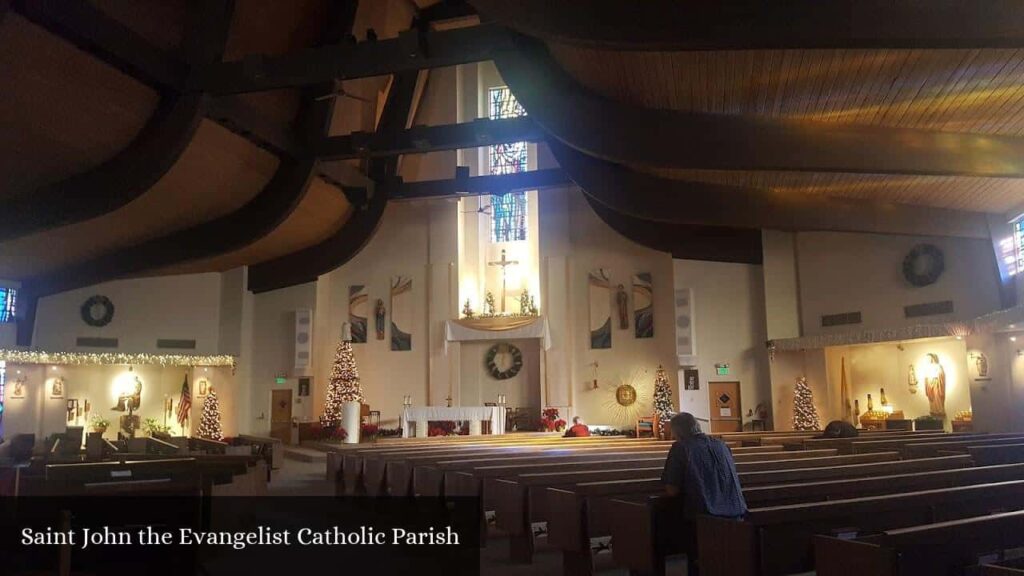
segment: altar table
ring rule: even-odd
[[[469,435],[480,435],[482,431],[481,421],[490,421],[492,434],[503,434],[505,426],[505,411],[503,407],[496,406],[474,407],[469,406],[459,407],[423,406],[425,407],[407,407],[403,410],[401,426],[403,439],[411,436],[411,422],[419,423],[416,436],[427,436],[427,421],[469,421]]]

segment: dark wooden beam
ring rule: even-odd
[[[469,0],[486,19],[512,27],[522,33],[548,40],[602,49],[625,50],[665,50],[848,49],[897,48],[912,49],[983,48],[1024,48],[1024,13],[1018,0],[939,0],[928,2],[881,0],[788,0],[784,2],[766,2],[762,0],[729,0],[717,2],[680,2],[676,0],[645,0],[641,2],[622,2],[618,0],[585,0],[570,2],[552,2],[548,0]]]
[[[278,258],[251,266],[248,275],[248,288],[255,293],[263,292],[309,282],[349,261],[369,242],[378,228],[389,199],[387,187],[379,186],[367,192],[364,198],[351,198],[356,211],[334,235],[318,244]],[[394,134],[405,128],[412,105],[418,74],[415,70],[394,75],[377,130],[383,134]],[[369,171],[371,177],[377,184],[397,177],[397,157],[371,160]]]
[[[836,231],[976,238],[989,238],[987,223],[984,213],[840,198],[821,195],[780,193],[757,189],[663,178],[639,172],[586,155],[558,142],[550,142],[549,147],[562,168],[587,194],[613,211],[636,219],[675,224],[722,226],[753,229],[767,228],[796,231]]]
[[[278,56],[253,56],[240,60],[210,66],[195,79],[193,86],[219,95],[298,87],[336,79],[350,79],[376,76],[490,60],[505,51],[513,48],[511,35],[503,27],[482,25],[445,31],[427,30],[421,33],[415,29],[403,32],[397,38],[377,41],[369,40],[354,44],[344,43]]]
[[[517,190],[531,190],[571,184],[573,182],[563,170],[557,168],[498,175],[491,175],[452,179],[409,182],[389,182],[382,185],[393,200],[411,200],[432,198],[472,196],[490,194],[498,195]]]
[[[357,132],[348,135],[327,137],[316,146],[316,153],[322,160],[336,160],[453,150],[521,141],[537,142],[543,139],[546,133],[529,116],[496,120],[484,119],[458,124],[431,126],[415,126],[390,138],[374,133]]]
[[[616,212],[588,195],[584,196],[599,218],[615,231],[632,241],[652,249],[670,253],[675,258],[695,260],[756,264],[763,264],[762,235],[761,230],[730,227],[677,224],[639,219]]]
[[[582,87],[560,67],[537,41],[522,40],[520,52],[506,52],[495,61],[502,75],[531,117],[554,137],[587,154],[621,164],[680,169],[759,170],[999,177],[1024,178],[1024,137],[958,133],[931,130],[775,119],[645,108],[609,100]]]
[[[172,58],[126,26],[108,16],[87,0],[13,0],[14,9],[31,21],[58,36],[75,44],[104,62],[161,91],[181,89],[185,84],[187,67],[182,61]]]

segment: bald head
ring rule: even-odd
[[[684,412],[680,412],[673,417],[670,421],[670,426],[675,438],[680,439],[700,435],[703,433],[697,420],[692,414]]]

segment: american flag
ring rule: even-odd
[[[177,410],[177,422],[183,429],[189,417],[192,402],[188,382],[188,377],[186,373]]]

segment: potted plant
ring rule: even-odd
[[[110,424],[109,420],[99,415],[93,415],[90,421],[90,424],[93,432],[100,434],[104,434],[108,428]]]
[[[142,428],[150,437],[165,439],[170,437],[170,426],[160,424],[153,418],[148,418],[143,421]]]
[[[925,415],[915,418],[914,428],[919,431],[924,430],[944,430],[944,419],[933,415]]]

